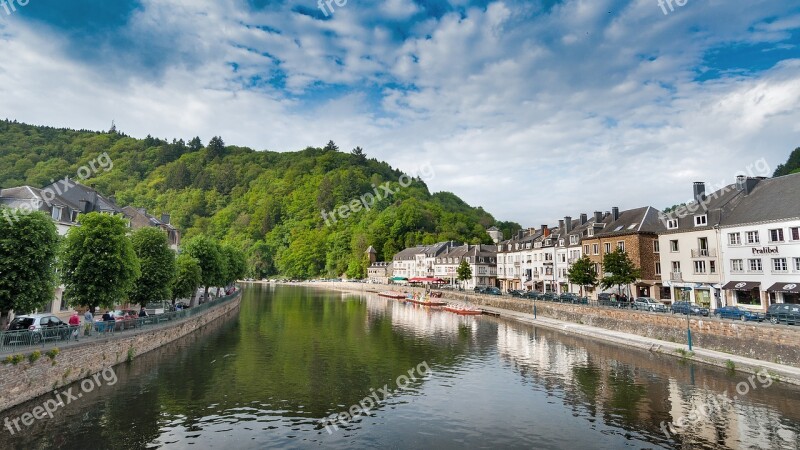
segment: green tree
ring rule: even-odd
[[[230,245],[224,244],[221,248],[221,252],[225,261],[223,282],[226,286],[230,286],[245,276],[247,269],[246,260],[243,252]]]
[[[791,153],[786,163],[778,165],[773,175],[775,177],[796,173],[800,171],[800,146]]]
[[[60,264],[65,290],[64,294],[71,304],[86,306],[94,313],[97,307],[111,308],[123,301],[133,288],[135,281],[141,274],[139,263],[131,241],[127,235],[127,222],[119,216],[97,213],[91,213],[79,216],[80,226],[70,229],[65,239]]]
[[[640,271],[631,260],[626,252],[618,247],[614,252],[605,254],[603,258],[603,268],[604,272],[610,274],[603,277],[600,284],[606,289],[613,286],[617,286],[620,293],[622,285],[628,285],[636,281],[640,276]]]
[[[584,256],[579,259],[569,268],[567,277],[570,283],[580,285],[581,289],[581,296],[584,296],[584,287],[590,286],[593,287],[598,284],[597,278],[597,274],[595,270],[594,265],[587,256]]]
[[[332,140],[329,140],[329,141],[323,149],[324,151],[329,152],[336,152],[340,149],[339,148]]]
[[[6,330],[9,312],[14,309],[18,313],[31,312],[42,307],[53,300],[55,283],[54,268],[58,238],[55,226],[49,216],[39,212],[26,214],[22,211],[0,207],[0,329]]]
[[[357,162],[363,162],[367,160],[366,155],[362,148],[360,146],[356,146],[351,152],[351,153],[355,158]]]
[[[207,149],[208,149],[207,158],[210,160],[216,159],[215,158],[224,156],[225,152],[225,146],[224,142],[221,137],[215,136],[209,142]]]
[[[189,298],[192,304],[197,289],[202,282],[202,271],[199,262],[189,254],[183,253],[176,258],[176,275],[172,284],[172,294],[173,296],[172,303],[174,306],[177,298]]]
[[[220,246],[216,240],[200,235],[191,239],[185,244],[184,249],[185,253],[196,259],[200,265],[201,271],[201,282],[204,286],[204,299],[208,300],[208,291],[211,286],[217,286],[224,282],[223,278],[224,262]],[[193,295],[190,306],[195,306],[195,296]]]
[[[131,302],[144,306],[148,303],[171,299],[171,286],[176,273],[175,253],[170,248],[165,233],[157,227],[147,227],[135,231],[130,238],[139,262],[141,273],[130,293]]]
[[[462,281],[462,284],[472,278],[472,272],[469,264],[466,260],[462,260],[457,269],[457,280]]]

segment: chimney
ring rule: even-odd
[[[602,212],[598,211],[595,211],[594,214],[594,221],[595,223],[599,223],[602,222],[603,218]]]
[[[519,230],[518,233],[517,237],[518,239],[522,239],[524,234],[524,230]]]
[[[705,199],[705,186],[704,182],[693,182],[693,197],[696,203],[701,204]]]
[[[744,190],[745,195],[749,195],[753,190],[760,180],[759,178],[752,178],[748,177],[745,181],[744,187],[745,191]]]
[[[548,225],[541,225],[541,228],[543,237],[547,237],[550,235],[550,231],[547,226]]]
[[[588,219],[588,217],[586,213],[581,213],[580,216],[580,224],[583,225],[587,223]]]
[[[566,226],[566,232],[569,233],[572,231],[572,217],[568,216],[566,216],[564,220],[565,220]]]
[[[563,233],[565,228],[565,222],[562,218],[560,221],[559,219],[558,225],[559,233]]]
[[[610,216],[611,215],[610,211],[605,211],[603,215],[603,217],[604,219]]]
[[[619,219],[619,208],[617,207],[612,207],[612,213],[614,222],[615,221]]]
[[[736,189],[739,191],[744,191],[747,177],[743,175],[739,175],[736,179]]]

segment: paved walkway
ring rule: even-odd
[[[539,316],[535,319],[532,313],[524,313],[486,306],[479,306],[483,309],[498,314],[502,317],[553,329],[566,333],[584,336],[593,339],[599,339],[621,345],[638,348],[675,357],[684,357],[679,350],[688,351],[686,345],[641,336],[582,324],[567,322]],[[772,375],[778,377],[781,381],[800,385],[800,368],[735,355],[693,346],[693,354],[688,359],[727,368],[727,361],[732,361],[737,371],[751,373],[756,373],[765,369]]]

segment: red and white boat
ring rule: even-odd
[[[476,308],[468,306],[455,304],[447,304],[443,309],[447,311],[455,313],[461,315],[481,315],[483,312],[483,310]]]
[[[409,295],[405,300],[417,304],[434,307],[439,307],[447,305],[447,303],[442,301],[438,301],[432,300],[426,296],[421,297]]]

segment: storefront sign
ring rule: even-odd
[[[779,253],[777,245],[776,247],[771,247],[753,248],[752,250],[753,254],[777,254]]]

